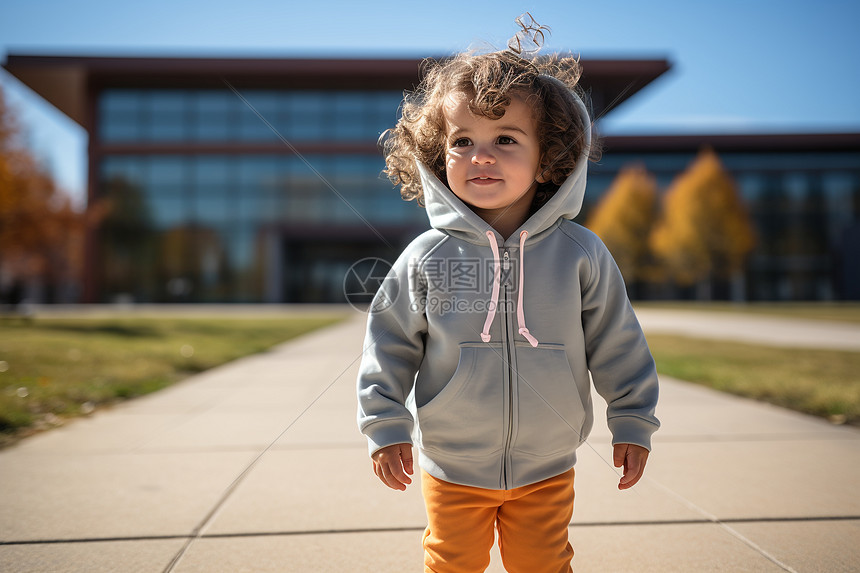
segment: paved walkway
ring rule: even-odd
[[[390,572],[421,571],[420,537],[425,521],[418,486],[401,493],[385,489],[372,474],[363,439],[354,427],[354,385],[364,318],[354,314],[353,319],[257,355],[208,371],[170,388],[29,439],[0,453],[0,571],[19,572]],[[860,469],[860,431],[665,378],[658,413],[664,426],[657,434],[645,479],[631,491],[618,493],[606,426],[600,423],[581,452],[577,472],[577,502],[571,531],[577,572],[856,571],[860,560],[860,497],[854,489]],[[503,571],[496,554],[489,571]]]

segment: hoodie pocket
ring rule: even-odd
[[[428,451],[439,451],[449,455],[468,457],[486,457],[496,454],[503,449],[505,436],[504,381],[505,366],[501,345],[481,343],[461,343],[457,369],[448,384],[432,399],[417,411],[421,447]]]
[[[527,345],[517,346],[517,397],[516,401],[517,427],[513,449],[520,453],[539,457],[556,455],[570,452],[580,445],[584,438],[582,434],[586,413],[563,345],[541,343],[539,347],[533,348]]]

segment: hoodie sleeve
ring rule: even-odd
[[[582,320],[586,343],[586,353],[595,388],[607,403],[607,422],[613,437],[612,444],[629,443],[651,449],[651,435],[660,427],[655,412],[658,395],[658,382],[655,365],[641,328],[628,299],[622,276],[608,250],[595,235],[595,248],[591,250],[591,276],[586,279],[582,295]]]
[[[406,400],[413,386],[416,373],[424,355],[424,340],[427,328],[426,316],[424,312],[424,290],[412,268],[414,264],[403,254],[395,263],[371,305],[357,383],[358,411],[358,427],[367,438],[370,454],[389,445],[412,442],[413,417],[406,405]]]

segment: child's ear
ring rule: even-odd
[[[546,183],[550,180],[550,174],[547,165],[541,165],[541,169],[536,177],[536,181],[541,184]]]

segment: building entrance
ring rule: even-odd
[[[280,294],[280,302],[293,303],[347,303],[343,290],[344,280],[353,264],[367,257],[378,257],[393,264],[397,253],[392,253],[384,246],[380,247],[379,242],[351,242],[340,240],[328,240],[312,239],[306,240],[286,239],[281,242],[280,273],[275,269],[269,270],[276,273],[275,279],[279,279],[280,285],[271,285],[270,296],[277,290]]]

